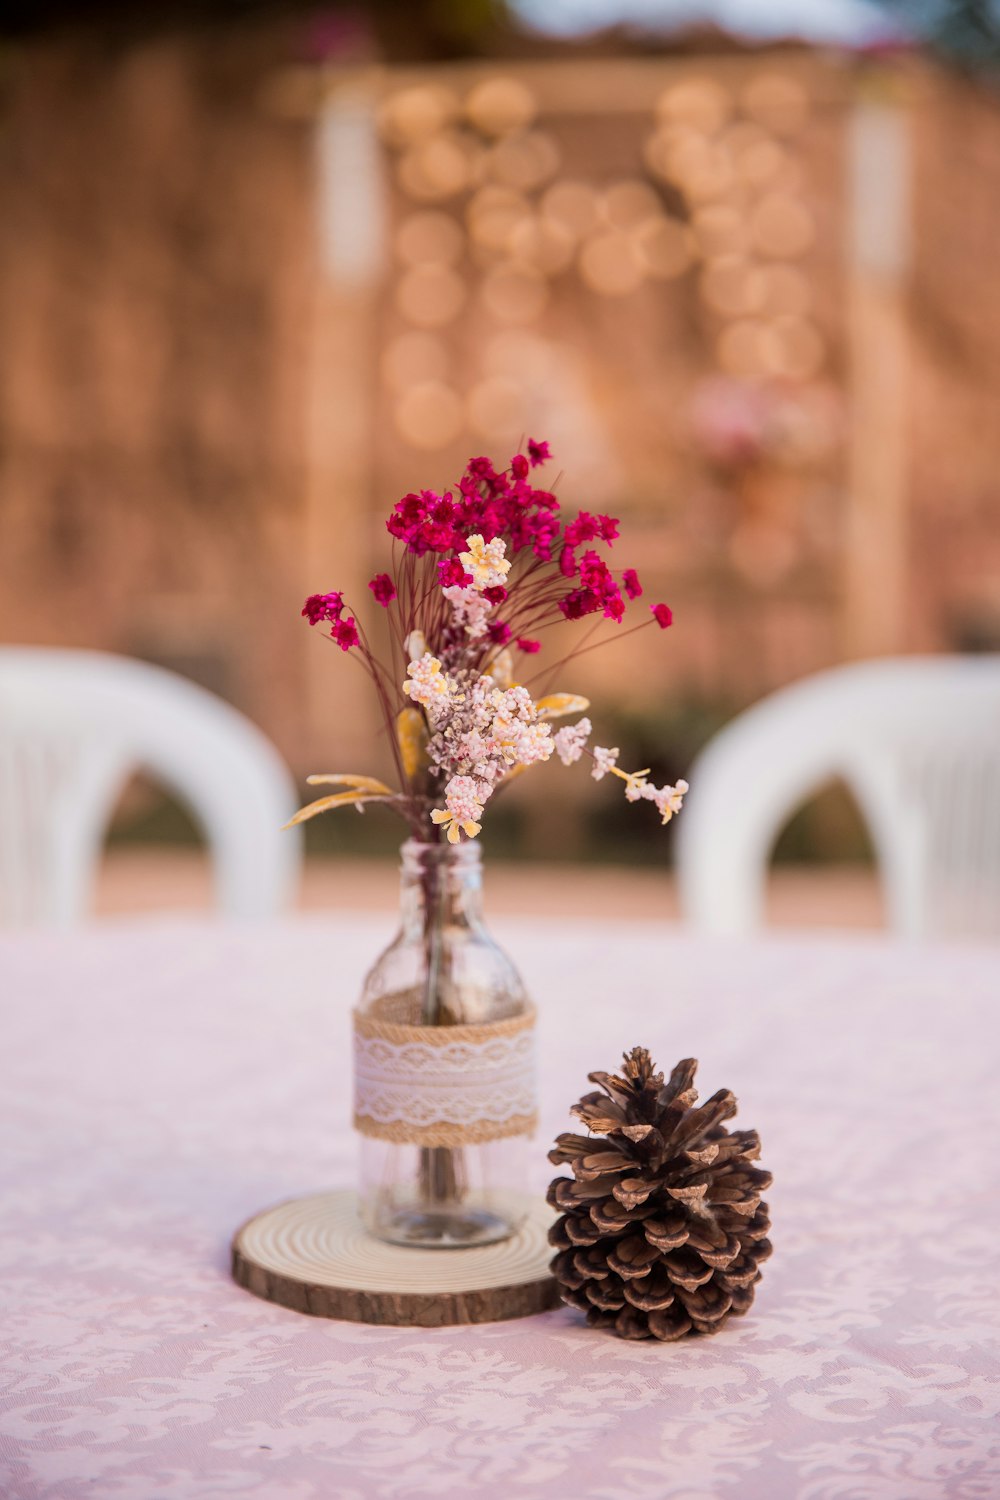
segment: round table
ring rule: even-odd
[[[710,1339],[632,1344],[590,1330],[567,1308],[518,1321],[426,1331],[316,1320],[260,1301],[230,1282],[228,1242],[235,1227],[269,1202],[353,1182],[355,1149],[350,1130],[349,1012],[364,969],[388,934],[389,921],[349,913],[244,929],[178,917],[0,938],[3,1358],[0,1489],[7,1500],[247,1500],[432,1500],[514,1496],[542,1500],[977,1500],[1000,1494],[1000,1087],[1000,948],[901,946],[879,936],[773,936],[745,944],[710,944],[653,923],[496,922],[539,1004],[543,1114],[531,1186],[541,1192],[551,1173],[544,1154],[593,1068],[614,1069],[624,1048],[647,1045],[665,1070],[683,1055],[698,1056],[701,1096],[729,1086],[741,1100],[737,1124],[761,1130],[776,1244],[751,1312]]]

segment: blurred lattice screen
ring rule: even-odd
[[[298,771],[372,765],[374,725],[363,676],[297,618],[305,591],[342,586],[368,609],[367,580],[384,562],[384,513],[409,488],[446,486],[473,451],[506,457],[525,434],[549,437],[566,473],[556,483],[564,501],[621,515],[648,596],[672,603],[677,625],[582,660],[570,686],[601,694],[602,732],[660,745],[675,706],[701,703],[720,716],[778,684],[852,654],[1000,646],[999,428],[993,410],[1000,363],[1000,301],[994,285],[1000,121],[994,96],[913,56],[867,63],[794,48],[669,56],[553,55],[548,61],[301,68],[283,24],[264,22],[214,35],[178,32],[112,50],[47,38],[3,59],[0,95],[0,639],[105,646],[178,666],[233,699],[271,733]]]
[[[677,691],[739,702],[836,659],[840,653],[841,544],[846,488],[842,397],[845,307],[843,146],[849,90],[835,68],[740,59],[709,67],[630,61],[530,65],[515,69],[451,68],[377,78],[368,97],[379,146],[372,159],[385,183],[380,206],[331,184],[331,277],[346,282],[329,319],[342,361],[343,300],[357,311],[364,264],[370,269],[368,317],[354,322],[353,380],[371,380],[371,407],[351,412],[358,454],[349,469],[378,506],[411,488],[445,486],[473,451],[506,457],[525,435],[547,436],[566,471],[556,484],[563,502],[619,514],[649,597],[670,599],[679,622],[672,641],[651,631],[581,662],[574,683],[637,711],[655,709]],[[328,95],[329,172],[345,175],[352,144],[361,177],[357,132],[365,102],[354,80]],[[355,264],[352,242],[338,251],[337,223],[353,213],[373,215],[371,258]],[[359,495],[343,484],[340,515],[328,512],[330,484],[315,495],[319,529],[328,528],[328,548]],[[385,538],[377,518],[358,568],[377,566]],[[331,462],[344,460],[340,436]]]

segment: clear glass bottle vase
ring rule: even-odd
[[[474,842],[427,844],[410,839],[402,848],[400,931],[368,972],[355,1015],[355,1124],[361,1139],[360,1201],[363,1221],[371,1233],[393,1243],[431,1248],[465,1247],[499,1241],[513,1233],[525,1219],[524,1180],[527,1138],[534,1127],[533,1011],[516,968],[486,930],[481,909],[481,852]]]

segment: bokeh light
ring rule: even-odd
[[[535,191],[550,180],[558,170],[560,163],[559,147],[550,135],[536,131],[507,137],[494,146],[485,159],[485,170],[490,177],[500,183],[524,192]]]
[[[482,81],[471,90],[465,102],[465,112],[471,123],[485,135],[497,137],[525,128],[534,120],[537,108],[534,96],[529,88],[518,80],[507,77],[494,77]]]
[[[481,294],[483,303],[493,317],[505,322],[529,322],[538,318],[544,310],[549,294],[546,279],[534,268],[518,263],[503,263],[487,273],[482,281]]]
[[[660,215],[651,218],[636,226],[631,235],[632,245],[640,266],[650,276],[665,279],[671,279],[681,275],[691,266],[694,256],[691,233],[687,226],[674,219]]]
[[[395,425],[401,437],[415,449],[434,450],[446,447],[457,438],[463,427],[464,419],[463,403],[454,389],[440,381],[425,381],[412,386],[402,393],[396,403],[394,411]]]
[[[519,379],[511,376],[495,375],[476,383],[469,392],[466,405],[469,426],[485,439],[509,439],[523,430],[528,416],[526,409],[523,385]]]
[[[475,245],[490,251],[502,253],[506,251],[511,234],[518,225],[530,219],[532,211],[529,201],[524,195],[510,188],[491,184],[482,187],[470,199],[466,209],[466,218],[470,235]]]
[[[706,304],[718,315],[741,317],[759,310],[766,300],[766,279],[761,269],[737,254],[714,258],[706,263],[699,279],[699,291]]]
[[[742,91],[741,104],[746,114],[769,130],[781,135],[792,135],[803,129],[809,113],[809,98],[801,82],[785,73],[764,72],[751,79]]]
[[[430,264],[416,266],[399,279],[396,289],[396,305],[403,317],[419,327],[434,328],[449,323],[457,317],[466,299],[467,292],[465,280],[454,270],[446,266]]]
[[[411,148],[399,159],[398,172],[400,186],[407,195],[419,201],[437,201],[451,198],[465,190],[477,175],[481,159],[473,142],[455,132],[444,132],[432,136]]]
[[[389,95],[382,105],[377,119],[384,139],[398,147],[406,146],[434,135],[455,118],[459,110],[458,100],[452,91],[439,85],[427,84],[399,90]]]
[[[465,244],[465,238],[459,224],[452,215],[440,211],[429,210],[408,215],[400,224],[395,237],[396,254],[405,265],[413,266],[429,263],[453,264],[461,258]]]
[[[599,201],[597,192],[591,185],[577,180],[563,179],[549,188],[543,196],[541,204],[543,216],[577,238],[583,237],[596,226],[599,216]]]
[[[670,123],[683,122],[706,134],[712,134],[718,131],[729,117],[733,104],[730,94],[719,81],[707,77],[684,79],[665,91],[657,103],[656,114],[661,121]]]
[[[787,259],[801,256],[809,249],[813,241],[815,230],[814,221],[808,209],[797,199],[775,192],[762,198],[751,213],[750,230],[753,243],[762,254],[774,258]]]
[[[398,336],[387,344],[381,356],[380,369],[384,381],[393,389],[401,391],[412,385],[424,382],[446,383],[451,363],[448,347],[442,339],[426,333],[409,332]]]
[[[622,180],[612,184],[601,196],[599,203],[599,214],[614,229],[629,229],[658,214],[661,210],[661,199],[656,190],[647,183],[637,180]]]
[[[579,262],[581,278],[593,291],[606,296],[621,296],[635,291],[643,282],[643,263],[630,236],[620,231],[611,230],[592,235],[581,248]]]

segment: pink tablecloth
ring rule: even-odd
[[[686,1053],[700,1056],[702,1095],[729,1085],[741,1099],[740,1123],[760,1129],[771,1170],[775,1250],[751,1313],[710,1340],[635,1345],[587,1330],[568,1308],[519,1322],[430,1332],[316,1321],[258,1301],[228,1280],[229,1233],[253,1211],[290,1195],[352,1181],[354,1149],[348,1126],[347,1017],[363,969],[387,928],[352,916],[243,932],[180,919],[110,927],[58,941],[37,937],[0,939],[3,1189],[1,1206],[4,1369],[0,1462],[5,1500],[184,1500],[272,1496],[277,1500],[485,1500],[509,1496],[558,1500],[983,1500],[1000,1495],[1000,1266],[1000,950],[903,949],[877,939],[773,939],[745,947],[711,947],[653,927],[507,924],[502,933],[540,1001],[545,1122],[534,1165],[538,1189],[549,1177],[544,1151],[592,1068],[614,1066],[623,1047],[645,1043],[666,1068]]]

